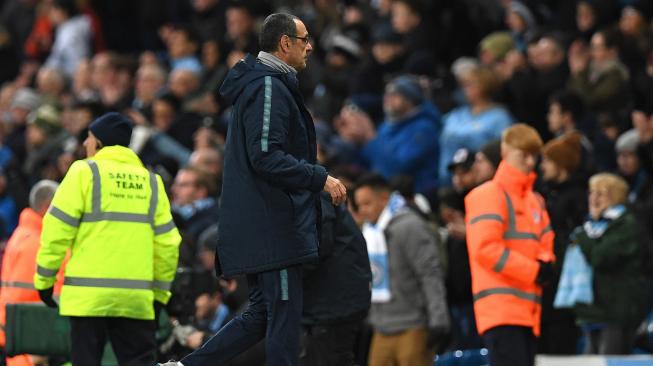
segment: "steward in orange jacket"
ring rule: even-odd
[[[6,341],[5,337],[4,326],[6,322],[6,305],[12,303],[41,302],[38,292],[34,288],[33,279],[36,268],[36,258],[40,243],[43,216],[46,212],[58,185],[55,181],[44,180],[35,185],[30,194],[30,207],[23,210],[20,215],[18,225],[8,241],[2,263],[0,295],[0,346],[4,347]],[[7,366],[33,366],[30,355],[20,355],[13,357],[7,358]],[[54,293],[59,293],[63,280],[62,271],[61,270]]]
[[[541,296],[542,286],[551,280],[553,273],[552,264],[554,260],[553,247],[554,237],[544,201],[532,188],[536,177],[534,169],[543,142],[535,130],[525,124],[517,124],[504,131],[502,138],[502,161],[493,179],[472,190],[465,198],[467,241],[472,279],[475,317],[479,333],[483,335],[484,340],[490,352],[490,361],[493,366],[512,365],[534,365],[535,338],[540,332]]]

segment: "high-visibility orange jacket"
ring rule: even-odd
[[[40,302],[39,294],[34,288],[33,279],[36,268],[36,258],[40,243],[42,224],[42,217],[36,212],[30,208],[26,208],[21,212],[18,225],[8,242],[2,262],[2,269],[0,287],[0,346],[5,345],[5,338],[4,327],[6,319],[6,305],[9,303]],[[28,356],[16,356],[8,359],[8,365],[32,365]],[[55,289],[55,295],[59,294],[63,280],[63,271],[60,271]]]
[[[541,287],[535,283],[539,268],[538,260],[546,262],[554,261],[553,246],[554,236],[543,199],[531,189],[536,177],[535,173],[526,174],[502,161],[494,178],[471,191],[465,198],[467,241],[472,279],[472,289],[477,327],[480,334],[493,327],[504,325],[530,326],[537,337],[540,332],[541,296]]]

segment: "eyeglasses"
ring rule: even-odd
[[[311,41],[311,37],[307,35],[307,36],[304,37],[300,37],[295,35],[286,35],[290,38],[293,38],[298,39],[303,41],[305,45],[309,43]]]

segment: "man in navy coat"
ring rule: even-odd
[[[227,277],[246,273],[250,290],[248,308],[224,327],[202,347],[177,363],[171,362],[164,365],[221,365],[266,337],[266,365],[298,365],[302,310],[302,264],[318,259],[319,192],[324,190],[330,194],[333,203],[337,205],[345,201],[346,189],[340,181],[328,175],[324,168],[316,164],[317,149],[313,122],[300,94],[296,73],[306,67],[306,60],[312,49],[305,25],[296,16],[278,13],[269,16],[264,22],[259,40],[261,51],[256,58],[249,56],[237,63],[229,73],[220,90],[221,94],[233,105],[232,120],[228,132],[225,154],[224,177],[220,214],[216,269],[219,275]]]

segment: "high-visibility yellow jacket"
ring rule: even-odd
[[[531,327],[537,337],[540,333],[541,295],[543,289],[535,282],[540,267],[538,260],[546,262],[554,262],[553,245],[554,236],[543,199],[532,190],[535,174],[526,174],[502,161],[492,180],[472,190],[465,198],[467,246],[468,246],[475,314],[478,331],[481,335],[487,330],[497,326],[512,325]]]
[[[71,316],[124,317],[138,319],[154,319],[153,300],[167,303],[171,295],[169,289],[175,273],[178,259],[178,249],[181,239],[170,212],[170,206],[161,178],[145,169],[142,163],[132,150],[119,146],[102,147],[93,158],[73,162],[55,195],[50,208],[44,219],[34,284],[36,289],[45,289],[53,286],[57,271],[68,250],[72,252],[66,270],[60,301],[60,315]]]

